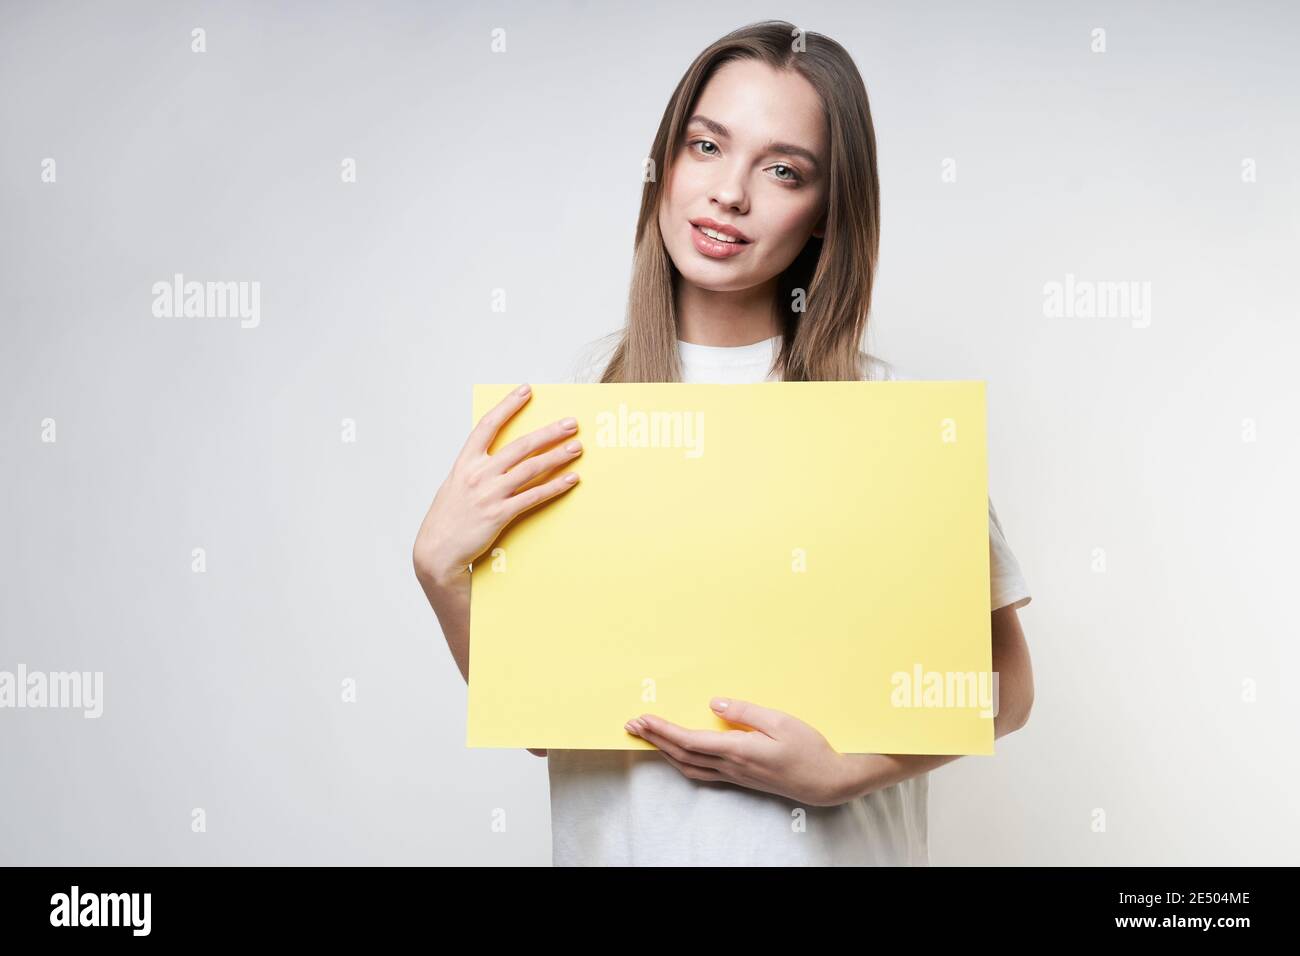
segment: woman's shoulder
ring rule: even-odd
[[[894,381],[909,380],[913,377],[893,363],[872,354],[865,350],[860,350],[859,355],[862,367],[861,380],[868,381]]]
[[[583,344],[570,366],[569,377],[572,383],[598,383],[622,338],[623,329],[616,329]],[[862,381],[888,381],[911,380],[912,376],[899,366],[863,349],[859,353]]]
[[[622,336],[622,329],[616,329],[584,344],[579,350],[570,367],[570,382],[577,384],[599,383],[604,371],[617,348]]]

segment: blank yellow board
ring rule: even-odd
[[[516,518],[472,567],[468,747],[654,749],[622,728],[627,719],[649,712],[691,729],[736,729],[708,708],[714,695],[742,699],[791,714],[815,727],[841,753],[992,754],[996,687],[991,660],[985,389],[983,381],[543,384],[497,435],[491,453],[517,437],[569,415],[577,418],[584,451],[570,467],[581,475],[578,485]],[[472,421],[477,422],[513,385],[474,385]]]

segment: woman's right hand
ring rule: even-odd
[[[543,481],[535,481],[581,454],[581,443],[576,440],[577,422],[571,417],[518,437],[491,455],[487,451],[505,423],[523,407],[531,396],[531,389],[525,384],[512,391],[483,416],[471,432],[447,478],[437,492],[419,530],[412,553],[417,577],[426,589],[468,582],[469,565],[488,549],[506,525],[523,512],[574,487],[579,476],[571,472]]]

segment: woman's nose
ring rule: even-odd
[[[712,198],[722,206],[743,213],[747,202],[747,196],[743,185],[738,176],[734,177],[721,176],[714,186]]]

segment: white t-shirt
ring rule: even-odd
[[[710,866],[929,865],[927,825],[928,772],[834,807],[803,806],[787,798],[727,783],[697,781],[684,776],[656,751],[548,750],[554,866],[635,866],[692,865]],[[706,346],[679,341],[684,383],[749,383],[778,379],[767,374],[782,340],[780,336],[739,348]],[[1016,559],[1007,542],[989,498],[991,607],[1024,606],[1031,598]],[[613,332],[580,356],[572,377],[575,382],[597,382],[619,337]],[[905,380],[909,378],[891,365],[862,352],[869,380]]]

